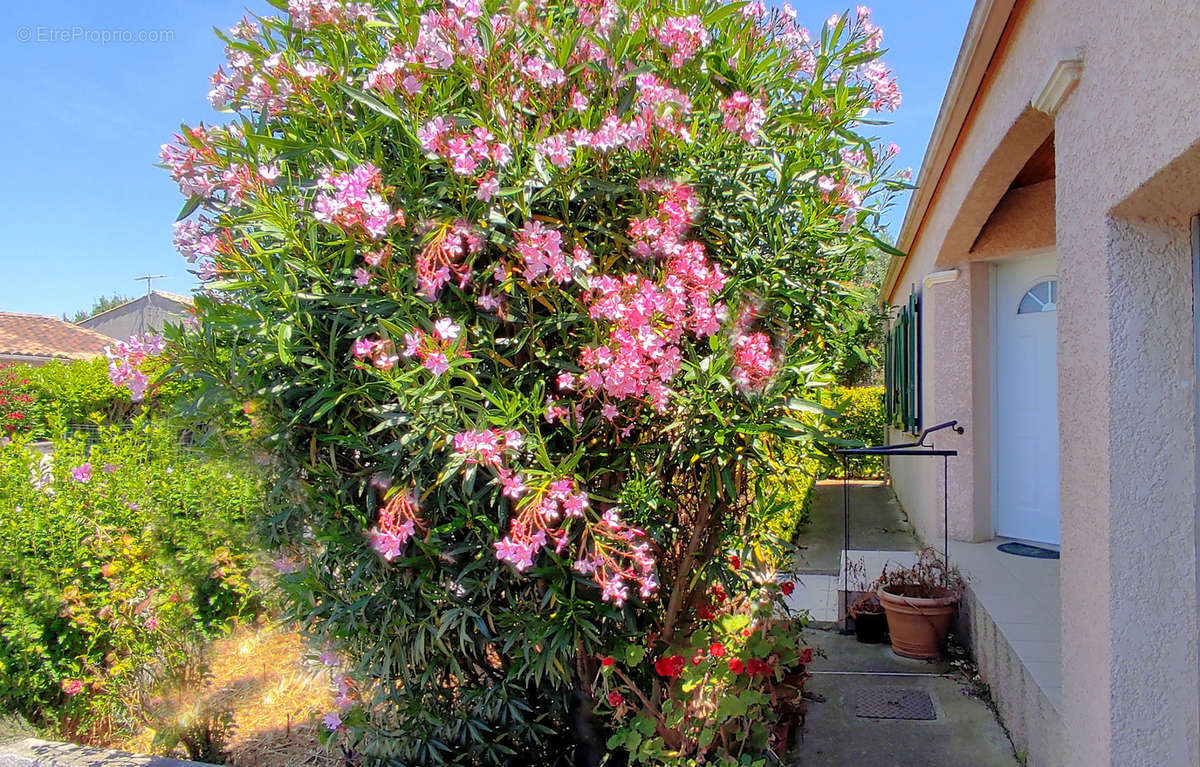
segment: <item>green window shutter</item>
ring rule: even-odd
[[[900,312],[885,338],[885,383],[887,414],[888,420],[896,427],[916,434],[920,428],[920,302],[917,293],[912,293],[906,305],[900,307]]]

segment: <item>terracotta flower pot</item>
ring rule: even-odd
[[[959,592],[947,591],[941,595],[929,598],[892,594],[880,588],[878,597],[886,612],[892,647],[896,654],[906,657],[920,659],[935,659],[940,657],[945,645],[950,623],[960,597]]]

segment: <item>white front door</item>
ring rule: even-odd
[[[1055,544],[1059,542],[1059,507],[1056,338],[1057,334],[1057,283],[1055,254],[1049,253],[997,265],[995,272],[995,329],[994,386],[996,409],[995,435],[996,533],[1001,536]]]

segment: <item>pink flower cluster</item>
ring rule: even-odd
[[[500,168],[512,161],[512,151],[508,144],[498,141],[494,135],[485,128],[477,126],[468,133],[455,132],[453,121],[438,115],[418,129],[417,135],[423,149],[437,155],[449,163],[456,174],[471,177],[481,165],[490,162]]]
[[[753,145],[759,143],[761,136],[761,130],[767,116],[766,111],[761,99],[756,98],[752,99],[742,91],[737,91],[731,96],[721,101],[720,108],[724,117],[723,125],[729,132],[737,134],[746,142]]]
[[[434,322],[433,333],[427,333],[419,329],[404,335],[405,348],[397,354],[391,339],[363,338],[353,343],[352,352],[357,361],[368,361],[380,370],[391,370],[402,356],[419,358],[423,366],[436,376],[440,376],[449,370],[451,360],[470,355],[462,348],[461,327],[448,318],[441,318]]]
[[[690,61],[696,54],[710,43],[711,37],[700,16],[696,15],[679,17],[669,17],[653,33],[660,45],[670,53],[671,66],[678,68]]]
[[[345,2],[341,0],[288,0],[287,9],[293,25],[302,30],[307,30],[318,25],[333,25],[339,27],[349,26],[356,20],[371,21],[375,19],[374,6],[368,2]]]
[[[741,311],[731,330],[731,344],[733,361],[732,374],[736,386],[743,394],[761,390],[766,387],[778,372],[780,363],[773,351],[771,341],[768,335],[760,331],[751,331],[755,321],[758,307],[752,303]]]
[[[538,492],[524,503],[512,522],[507,536],[493,544],[498,559],[510,563],[520,572],[532,566],[538,554],[549,542],[553,542],[555,553],[562,553],[569,541],[569,532],[561,523],[566,518],[582,519],[589,503],[586,493],[579,492],[573,479],[560,479],[551,482],[548,488]]]
[[[501,468],[507,455],[519,453],[524,446],[524,439],[520,432],[515,430],[502,430],[493,428],[479,431],[466,431],[456,434],[453,439],[454,452],[463,458],[466,463]]]
[[[260,176],[248,166],[235,163],[226,167],[225,162],[213,147],[214,142],[225,140],[240,140],[240,130],[235,126],[220,128],[206,128],[202,126],[185,130],[184,134],[175,134],[176,145],[163,144],[158,155],[183,194],[208,199],[215,199],[221,194],[229,205],[239,203],[248,191],[258,187],[262,182]]]
[[[280,53],[273,53],[260,61],[244,49],[230,46],[226,50],[229,74],[222,67],[209,77],[211,88],[208,95],[211,106],[217,110],[246,107],[271,115],[283,113],[293,95],[305,92],[312,81],[328,74],[328,67],[317,62],[301,59],[290,64]]]
[[[638,587],[639,596],[645,599],[652,597],[659,585],[654,569],[655,561],[648,539],[642,530],[629,526],[620,519],[619,510],[614,507],[605,512],[597,523],[589,526],[587,530],[588,545],[580,544],[581,556],[574,562],[573,569],[583,575],[590,576],[602,588],[602,601],[609,601],[620,607],[630,597],[630,585]]]
[[[688,333],[701,338],[715,333],[728,312],[718,297],[727,279],[718,266],[707,261],[701,242],[683,240],[699,207],[693,192],[686,184],[667,187],[655,216],[631,221],[630,237],[635,243],[634,252],[645,258],[663,258],[661,283],[632,272],[619,278],[607,274],[590,279],[585,300],[592,318],[610,323],[607,343],[581,349],[580,364],[584,371],[577,384],[582,393],[600,393],[612,399],[647,399],[660,413],[666,409],[670,393],[669,385],[683,363],[681,345]]]
[[[471,275],[471,270],[466,261],[467,256],[477,254],[483,250],[484,238],[480,232],[472,228],[467,221],[460,219],[449,225],[423,224],[420,229],[433,232],[416,257],[416,280],[419,295],[427,301],[436,301],[441,290],[454,277],[460,290],[465,288]]]
[[[110,381],[115,385],[127,387],[133,401],[140,402],[144,397],[149,380],[141,368],[147,357],[160,355],[164,348],[164,338],[157,334],[147,333],[140,337],[132,337],[126,342],[118,342],[105,348],[105,354],[108,360],[108,372]]]
[[[607,36],[614,27],[621,9],[614,0],[579,0],[576,4],[578,11],[578,18],[580,23],[595,30],[600,36]]]
[[[402,211],[393,212],[383,195],[387,192],[383,186],[381,173],[372,163],[366,163],[344,173],[338,174],[326,171],[320,178],[318,186],[322,191],[318,193],[314,201],[314,218],[321,222],[341,227],[345,231],[361,230],[372,239],[379,239],[395,224],[401,224],[405,219]]]
[[[207,222],[203,217],[199,221],[195,219],[185,219],[174,224],[174,232],[173,243],[178,252],[190,263],[194,263],[199,259],[212,259],[217,254],[219,239],[217,234],[204,226]]]
[[[516,234],[516,250],[523,262],[522,274],[527,281],[531,282],[547,274],[557,283],[562,284],[571,281],[573,274],[581,275],[591,267],[592,261],[590,254],[582,245],[575,246],[569,259],[565,254],[561,232],[556,229],[547,227],[537,220],[530,220]]]
[[[417,527],[423,524],[419,515],[420,509],[415,492],[395,492],[380,511],[376,524],[370,528],[367,534],[371,548],[389,562],[401,554],[406,544],[415,534]]]
[[[615,114],[606,115],[594,130],[580,128],[551,135],[536,143],[536,151],[557,168],[566,168],[573,164],[576,150],[586,149],[606,155],[620,148],[635,152],[649,148],[653,128],[672,136],[687,138],[687,122],[693,105],[687,95],[651,73],[642,73],[636,77],[637,96],[635,103],[636,113],[626,121]]]
[[[872,100],[872,108],[878,111],[884,110],[894,111],[901,106],[901,94],[898,84],[891,71],[881,60],[876,59],[866,64],[859,69],[860,78],[870,87]]]

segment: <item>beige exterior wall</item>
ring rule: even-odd
[[[1192,271],[1188,218],[1200,211],[1200,7],[1194,0],[1111,2],[1099,0],[1035,0],[1018,2],[895,286],[896,304],[926,275],[957,266],[959,279],[924,290],[924,424],[957,418],[968,430],[962,437],[941,437],[937,444],[962,450],[951,475],[951,535],[968,540],[991,536],[988,262],[1047,246],[1047,204],[1052,202],[1059,275],[1058,348],[1059,386],[1063,727],[1063,765],[1200,765],[1200,648],[1198,636],[1195,380]],[[926,540],[940,536],[940,466],[895,460],[892,465],[897,493]],[[1029,106],[1061,52],[1074,47],[1083,50],[1083,76],[1054,119]],[[1057,179],[1005,196],[1014,175],[1052,130],[1055,135]]]

